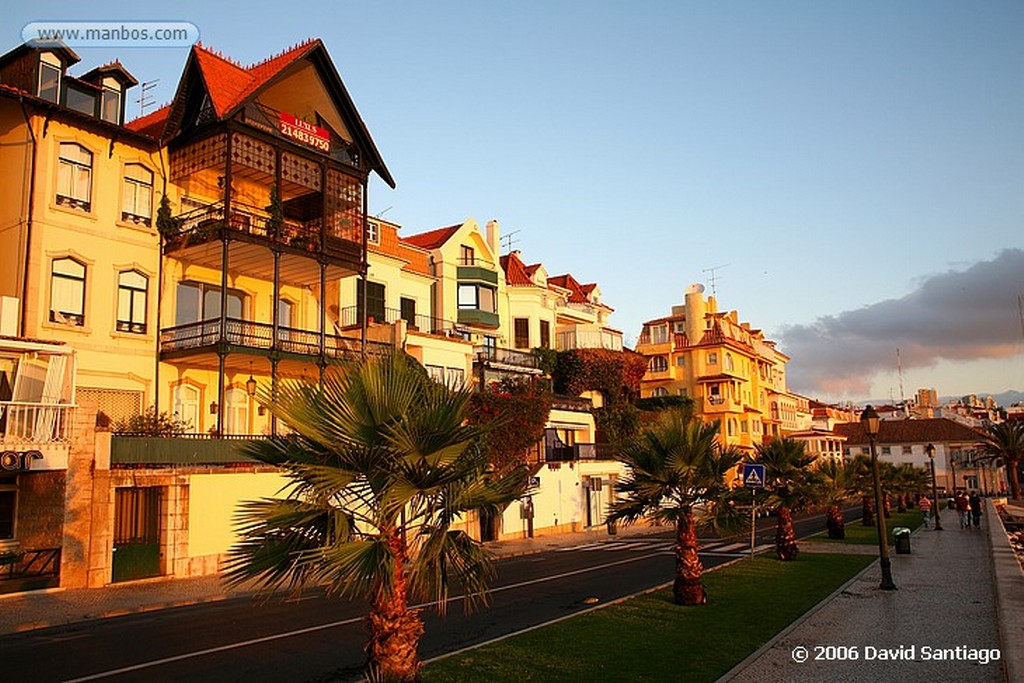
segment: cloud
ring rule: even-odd
[[[821,317],[812,324],[785,326],[780,335],[781,349],[792,358],[788,368],[789,385],[801,393],[823,392],[832,395],[867,394],[874,374],[895,369],[897,347],[900,351],[904,368],[928,367],[941,360],[956,361],[1006,358],[1021,352],[1022,334],[1017,297],[1024,292],[1024,249],[1005,249],[992,260],[979,262],[962,271],[951,271],[923,278],[917,290],[901,298],[883,301],[833,316]]]

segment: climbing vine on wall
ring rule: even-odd
[[[499,474],[526,463],[530,450],[544,437],[544,430],[551,404],[551,397],[543,382],[506,379],[474,394],[471,399],[469,419],[471,424],[485,425],[490,427],[483,442],[490,462]]]

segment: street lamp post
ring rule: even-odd
[[[897,588],[893,581],[889,554],[886,528],[882,505],[882,499],[875,442],[880,430],[880,417],[870,404],[865,407],[861,415],[860,421],[868,437],[870,450],[876,514],[876,522],[882,578],[879,588],[883,590],[896,590]]]
[[[935,465],[935,446],[930,443],[926,447],[926,451],[928,456],[931,468],[931,476],[933,496],[933,505],[935,525],[934,527],[937,532],[943,530],[940,517],[940,508],[937,496],[936,474]]]

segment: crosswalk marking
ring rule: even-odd
[[[619,550],[630,551],[670,551],[675,543],[671,541],[599,541],[581,545],[554,549],[555,552],[595,552]],[[699,539],[699,553],[738,555],[749,553],[749,543],[718,539]],[[755,553],[773,547],[772,543],[755,545]]]

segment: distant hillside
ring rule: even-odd
[[[1006,407],[1018,402],[1024,402],[1024,392],[1010,390],[999,394],[979,393],[975,394],[981,398],[991,395],[1001,407]],[[963,397],[959,395],[957,396],[945,396],[939,397],[939,401],[940,405],[944,404],[952,400],[957,400]]]

